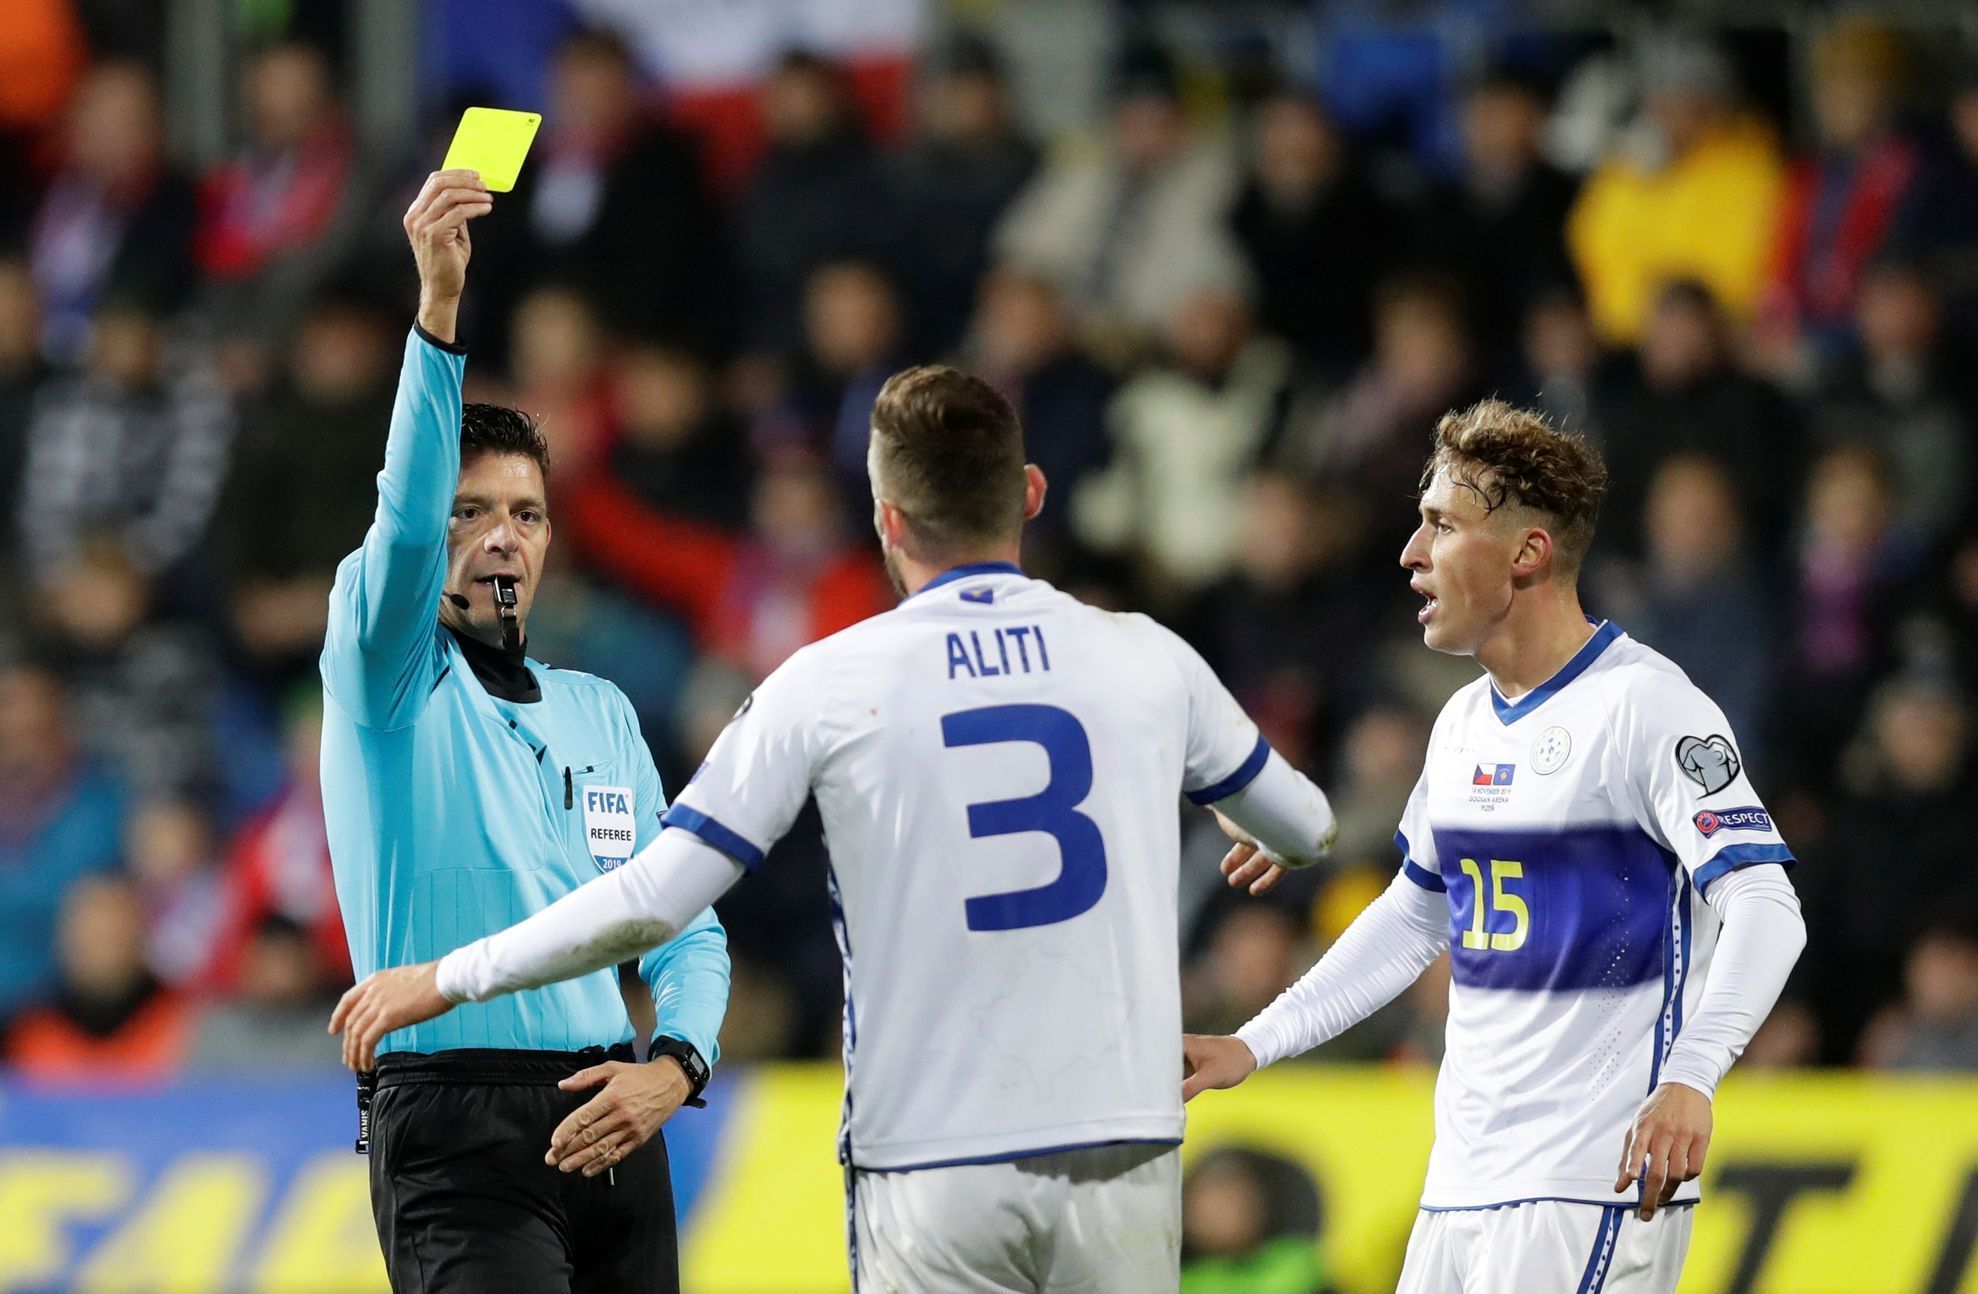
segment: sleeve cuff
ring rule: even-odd
[[[741,835],[712,817],[676,802],[661,817],[662,827],[682,829],[696,836],[708,845],[732,858],[750,872],[757,870],[764,858],[764,852]]]
[[[458,341],[452,342],[442,341],[426,330],[415,321],[412,332],[429,345],[450,354],[463,357],[467,355],[467,347]]]
[[[1196,806],[1206,806],[1227,798],[1242,790],[1257,778],[1267,763],[1271,750],[1265,738],[1260,735],[1250,753],[1239,767],[1222,780],[1201,789],[1185,792],[1186,798]]]
[[[1403,856],[1402,873],[1411,881],[1422,889],[1438,893],[1446,893],[1446,884],[1437,871],[1424,867],[1412,858],[1409,844],[1404,834],[1397,832],[1393,840]]]
[[[1790,869],[1797,861],[1786,845],[1756,843],[1731,845],[1719,851],[1693,872],[1693,881],[1700,896],[1712,882],[1733,871],[1756,864],[1777,864]]]

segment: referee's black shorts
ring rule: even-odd
[[[564,1093],[557,1081],[606,1059],[632,1061],[631,1048],[576,1053],[467,1049],[430,1054],[394,1053],[379,1057],[377,1087],[371,1106],[370,1185],[376,1225],[395,1294],[602,1294],[606,1291],[677,1292],[679,1288],[676,1229],[667,1154],[660,1134],[599,1177],[562,1172],[544,1162],[554,1128],[596,1092]]]

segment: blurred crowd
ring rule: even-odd
[[[1027,130],[1007,52],[986,35],[951,31],[921,53],[910,112],[871,113],[831,61],[793,50],[760,84],[753,141],[713,159],[613,33],[580,30],[546,53],[544,125],[519,187],[474,227],[467,322],[469,393],[536,413],[552,445],[553,567],[528,628],[532,656],[608,676],[629,693],[668,785],[678,786],[751,686],[799,646],[891,605],[868,526],[867,410],[887,374],[942,358],[985,374],[1016,402],[1051,492],[1024,550],[1027,568],[1096,603],[1151,611],[1195,642],[1282,751],[1332,792],[1344,826],[1335,865],[1259,902],[1220,890],[1214,823],[1190,817],[1184,871],[1185,996],[1192,1029],[1232,1028],[1310,963],[1399,866],[1391,838],[1438,706],[1476,667],[1423,650],[1397,559],[1436,416],[1492,392],[1537,406],[1602,446],[1615,476],[1585,587],[1588,606],[1674,659],[1725,708],[1757,784],[1793,846],[1814,944],[1749,1062],[1978,1071],[1978,759],[1978,79],[1915,34],[1841,16],[1806,43],[1541,35],[1389,88],[1309,69],[1385,65],[1282,49],[1269,69],[1123,27],[1104,113],[1051,140]],[[433,103],[428,134],[394,157],[359,148],[340,67],[323,43],[280,33],[244,57],[232,155],[194,173],[165,149],[157,49],[126,49],[71,19],[24,76],[0,76],[0,484],[12,528],[0,571],[0,1013],[8,1061],[33,1073],[153,1074],[218,1067],[332,1064],[324,1008],[350,974],[330,880],[317,782],[318,654],[332,574],[368,525],[414,281],[397,218],[441,154],[461,100]],[[736,962],[724,1053],[740,1059],[837,1054],[838,979],[814,815],[722,907]],[[1435,973],[1325,1054],[1417,1065],[1437,1059],[1447,974]]]

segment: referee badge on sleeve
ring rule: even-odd
[[[632,808],[633,798],[630,788],[607,786],[587,786],[581,791],[588,848],[600,871],[609,872],[629,859],[634,849],[636,834]]]

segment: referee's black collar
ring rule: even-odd
[[[512,702],[525,704],[539,702],[542,698],[540,682],[526,663],[526,644],[513,650],[488,644],[448,627],[477,679],[490,695]]]

